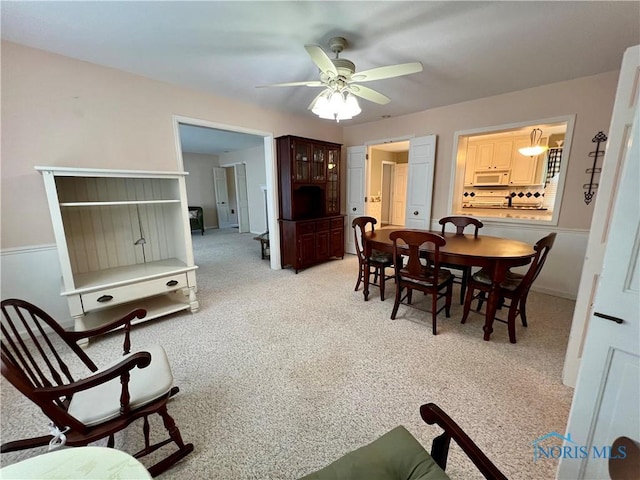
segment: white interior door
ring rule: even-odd
[[[601,173],[598,180],[599,186],[595,197],[594,208],[585,257],[583,263],[563,372],[563,384],[575,387],[584,349],[585,333],[588,329],[593,310],[593,304],[611,225],[611,213],[619,188],[621,165],[638,101],[638,82],[640,66],[640,46],[636,46],[625,53],[619,77],[618,84]]]
[[[408,164],[396,164],[394,168],[393,183],[392,192],[391,221],[392,225],[403,226],[405,221],[407,192]]]
[[[250,232],[249,211],[247,187],[246,168],[245,164],[234,164],[235,179],[236,195],[237,201],[239,233]]]
[[[213,167],[214,182],[214,186],[218,219],[218,224],[219,228],[227,228],[231,226],[228,195],[227,184],[226,169],[219,167]]]
[[[419,137],[409,140],[409,165],[408,170],[406,215],[404,225],[409,228],[426,230],[430,229],[431,214],[436,140],[435,134],[423,137]]]
[[[610,478],[610,468],[623,465],[623,458],[609,459],[614,455],[619,457],[633,452],[610,451],[609,455],[596,454],[611,446],[619,437],[627,437],[640,444],[640,320],[638,314],[640,302],[640,210],[638,206],[637,182],[640,177],[640,112],[637,107],[638,95],[638,67],[640,52],[640,46],[627,50],[623,62],[611,127],[611,136],[615,138],[614,132],[620,135],[621,145],[606,151],[606,155],[622,154],[622,162],[616,199],[610,212],[610,226],[604,252],[603,268],[596,285],[597,289],[587,331],[578,379],[568,423],[565,447],[586,446],[587,455],[576,458],[561,458],[557,478],[596,479]],[[623,114],[630,106],[634,112],[631,131],[627,129],[616,115]],[[631,97],[625,86],[626,81],[631,81]],[[617,109],[622,94],[624,108]],[[629,75],[629,79],[623,80],[622,75]]]
[[[347,228],[345,234],[345,250],[347,253],[356,254],[355,241],[351,225],[354,218],[365,214],[364,191],[365,186],[366,146],[347,147]]]

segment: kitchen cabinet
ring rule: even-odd
[[[340,215],[340,161],[341,145],[333,143],[293,136],[285,136],[276,138],[279,187],[279,213],[282,268],[293,267],[296,273],[301,269],[323,262],[335,257],[344,257],[344,216]]]
[[[475,172],[484,172],[490,170],[509,170],[511,165],[513,146],[513,141],[509,140],[498,140],[496,141],[483,141],[475,143],[469,143],[469,147],[476,146],[476,151],[474,163]]]
[[[542,175],[543,171],[542,164],[545,154],[541,154],[536,156],[525,156],[519,153],[519,148],[531,146],[530,138],[515,139],[514,146],[514,150],[509,185],[518,186],[538,185],[542,184]]]
[[[477,153],[477,145],[469,144],[467,150],[465,163],[464,180],[464,186],[474,186],[475,170],[475,160]]]
[[[196,297],[196,281],[185,185],[185,172],[136,171],[58,167],[35,167],[43,177],[62,274],[62,294],[67,300],[76,332],[94,328],[138,308],[147,309],[146,318],[137,321],[146,321],[183,310],[197,311],[199,306]]]

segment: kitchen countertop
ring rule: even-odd
[[[488,208],[466,207],[461,209],[455,214],[464,215],[471,215],[475,217],[486,218],[526,220],[551,220],[553,216],[553,211],[549,210],[526,209],[509,207],[501,208]]]

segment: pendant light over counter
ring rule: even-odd
[[[536,128],[531,131],[530,138],[530,147],[523,147],[519,149],[519,153],[525,156],[535,156],[540,154],[546,151],[548,147],[540,144],[542,137],[543,132],[540,128]]]

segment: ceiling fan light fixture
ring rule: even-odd
[[[525,156],[535,156],[540,154],[546,151],[548,147],[540,144],[542,137],[543,132],[540,128],[536,128],[531,131],[530,137],[530,141],[531,143],[529,147],[525,147],[519,148],[519,153]]]
[[[361,113],[361,109],[355,97],[350,93],[345,94],[338,90],[328,89],[317,97],[311,108],[312,112],[320,117],[320,118],[334,120],[338,122],[341,120],[348,120]]]
[[[345,103],[345,107],[350,114],[351,116],[355,116],[361,113],[361,109],[356,98],[353,94],[349,93],[348,94]]]

